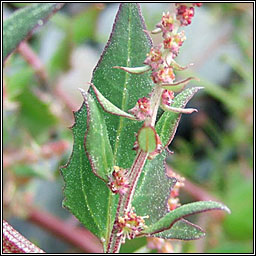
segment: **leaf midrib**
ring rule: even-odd
[[[120,117],[119,121],[119,125],[117,131],[115,143],[113,158],[113,162],[115,166],[116,164],[116,157],[117,155],[120,138],[121,133],[123,128],[124,121],[124,117]],[[129,67],[130,62],[131,48],[131,7],[129,7],[128,27],[128,37],[127,58],[126,67]],[[129,75],[126,71],[125,76],[125,78],[123,90],[122,99],[121,109],[124,110],[125,110],[125,108],[127,100],[127,89],[126,89],[129,76]]]

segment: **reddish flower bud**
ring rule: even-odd
[[[201,7],[203,4],[204,3],[193,3],[193,6]]]
[[[169,211],[171,211],[175,209],[180,206],[179,199],[180,198],[172,198],[172,197],[168,199],[168,205]]]
[[[185,5],[181,4],[179,4],[177,9],[176,16],[177,20],[179,20],[181,24],[181,26],[186,26],[192,23],[191,22],[191,21],[194,15],[194,9],[193,7],[189,7]]]
[[[118,236],[123,236],[122,239],[122,243],[124,243],[126,238],[130,239],[134,239],[139,233],[147,227],[144,220],[146,218],[148,218],[148,216],[146,216],[140,217],[142,216],[137,216],[135,212],[133,207],[130,211],[126,212],[124,216],[123,217],[119,217],[117,222],[115,223],[115,227],[118,231],[117,237]]]
[[[162,104],[164,105],[171,106],[172,103],[174,98],[174,94],[173,91],[165,90],[164,90],[162,94],[162,98],[161,101],[162,99]]]
[[[174,75],[173,68],[171,67],[166,67],[154,72],[152,72],[151,77],[155,84],[156,83],[172,83],[175,78],[175,73]]]
[[[169,32],[172,32],[175,28],[175,19],[174,15],[171,15],[168,11],[167,13],[163,13],[163,15],[161,21],[157,26],[157,27],[161,29],[164,35]]]
[[[129,182],[127,178],[127,170],[119,167],[118,166],[114,166],[114,170],[111,177],[109,178],[110,180],[108,184],[109,187],[113,193],[118,194],[125,194],[127,191],[129,187]]]
[[[134,115],[138,120],[142,121],[146,119],[146,117],[147,117],[151,116],[150,101],[148,98],[144,97],[138,100],[134,108],[130,109],[128,112]]]
[[[147,55],[147,57],[145,61],[144,60],[144,64],[151,66],[152,70],[154,70],[158,69],[159,65],[163,64],[164,61],[162,57],[162,44],[157,45],[159,46],[152,47],[150,51]]]

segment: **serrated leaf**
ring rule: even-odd
[[[136,214],[140,216],[149,216],[149,218],[145,219],[147,225],[151,225],[167,214],[168,210],[167,205],[167,201],[170,195],[171,188],[173,187],[176,182],[176,179],[168,177],[166,173],[165,164],[166,153],[164,152],[157,156],[152,160],[148,161],[145,166],[140,177],[135,193],[134,198],[132,202],[132,206],[135,207]]]
[[[89,161],[84,150],[84,137],[86,130],[86,122],[87,114],[85,105],[83,105],[80,110],[74,113],[75,117],[75,123],[72,129],[74,139],[73,152],[67,166],[60,169],[65,182],[64,193],[65,198],[62,204],[67,208],[93,233],[100,238],[104,238],[108,237],[108,228],[113,225],[112,221],[115,214],[115,210],[116,201],[118,197],[113,195],[104,182],[95,175],[91,169]]]
[[[165,239],[169,239],[188,240],[193,240],[198,239],[205,236],[205,232],[198,226],[194,224],[193,224],[188,221],[184,219],[181,219],[173,224],[173,226],[169,229],[165,230],[165,231],[153,234],[154,235],[151,236]]]
[[[120,5],[111,36],[101,58],[94,71],[92,82],[107,99],[119,108],[126,111],[134,106],[139,98],[150,92],[153,86],[152,81],[147,73],[139,76],[130,75],[121,70],[111,68],[116,65],[131,66],[139,66],[144,60],[151,46],[151,42],[147,35],[143,32],[145,28],[138,5],[133,3],[126,3]],[[65,182],[65,188],[64,193],[66,198],[64,204],[86,227],[99,237],[108,241],[109,233],[112,228],[115,215],[118,196],[114,196],[103,181],[92,172],[89,161],[84,151],[83,141],[86,130],[86,107],[84,104],[79,111],[75,113],[76,123],[72,129],[74,136],[74,143],[73,152],[69,162],[66,168],[62,168],[62,172]],[[135,154],[132,150],[133,144],[135,140],[134,132],[139,130],[141,124],[118,116],[114,116],[103,111],[99,105],[100,110],[104,117],[107,127],[110,140],[114,155],[114,164],[125,168],[131,166]],[[89,91],[96,98],[92,89]]]
[[[114,105],[103,96],[92,83],[91,85],[93,89],[97,99],[99,103],[103,109],[105,111],[111,114],[120,116],[134,120],[136,120],[136,118],[134,116],[123,111]]]
[[[152,234],[164,231],[165,230],[170,229],[175,222],[187,216],[194,214],[211,210],[224,210],[230,214],[230,210],[224,205],[220,203],[211,201],[198,201],[200,202],[196,202],[183,205],[168,213],[162,218],[141,232],[144,234]]]
[[[170,144],[173,139],[175,134],[181,117],[180,113],[169,112],[165,112],[161,117],[157,123],[156,126],[156,131],[160,137],[160,139],[164,148],[165,148]],[[173,102],[171,106],[177,108],[184,108],[188,102],[198,90],[202,88],[203,87],[195,87],[184,90],[176,96],[175,97]]]
[[[10,53],[18,46],[21,41],[25,39],[32,31],[36,26],[43,25],[49,16],[60,9],[63,4],[57,3],[37,3],[39,4],[34,4],[16,11],[16,12],[4,21],[3,28],[3,60],[5,60]]]
[[[95,101],[92,96],[88,93],[83,93],[87,110],[87,129],[85,137],[85,147],[88,158],[93,171],[95,174],[106,182],[108,182],[108,176],[112,173],[113,169],[113,155],[111,146],[109,142],[107,130],[104,119],[102,117],[101,113],[100,113]]]
[[[143,30],[146,29],[140,11],[138,4],[134,3],[122,3],[117,14],[111,36],[100,60],[93,73],[93,77],[92,82],[105,98],[120,109],[125,112],[134,107],[138,99],[150,93],[153,87],[153,83],[148,73],[138,75],[130,74],[122,70],[114,69],[113,66],[119,66],[134,67],[142,65],[151,47],[151,40]],[[131,166],[136,153],[132,150],[135,139],[134,133],[138,131],[141,125],[139,122],[135,122],[126,118],[105,113],[104,114],[111,145],[113,149],[114,159],[114,165],[126,168]],[[89,91],[94,94],[92,87]]]

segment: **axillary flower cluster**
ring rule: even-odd
[[[161,21],[151,33],[156,34],[161,33],[163,38],[163,42],[151,48],[144,62],[145,66],[133,68],[127,67],[114,67],[133,74],[140,74],[151,70],[151,79],[155,84],[154,89],[148,97],[145,96],[139,99],[134,107],[128,111],[137,121],[144,121],[143,125],[136,136],[136,140],[133,149],[138,152],[141,150],[148,153],[148,159],[152,159],[161,152],[164,148],[161,142],[160,138],[156,132],[154,127],[156,119],[156,114],[159,106],[165,111],[169,111],[189,114],[198,110],[187,108],[176,108],[172,106],[175,97],[173,89],[178,86],[185,86],[193,77],[174,83],[175,77],[174,70],[183,70],[187,68],[179,65],[175,60],[179,53],[180,48],[184,42],[186,38],[184,31],[179,32],[180,27],[189,25],[194,14],[194,6],[200,7],[202,3],[176,3],[176,11],[172,15],[168,12],[163,14]],[[116,219],[114,228],[118,231],[117,236],[122,237],[122,243],[127,238],[132,239],[140,233],[146,227],[145,222],[145,217],[137,216],[133,208],[126,210],[123,216]],[[112,192],[123,196],[129,191],[131,182],[127,173],[128,171],[119,167],[115,166],[112,175],[108,184]],[[168,203],[169,211],[173,210],[180,205],[178,199],[179,191],[180,187],[184,186],[184,178],[178,177],[178,181],[172,191]],[[143,142],[148,138],[139,135],[143,132],[147,137],[147,132],[151,133],[153,146],[148,146]],[[139,137],[142,137],[141,142]]]
[[[142,216],[144,217],[139,216],[138,217],[134,211],[134,208],[130,208],[132,209],[126,213],[123,217],[119,217],[118,220],[118,221],[115,225],[115,227],[118,231],[117,236],[122,236],[122,240],[121,243],[124,243],[126,238],[130,239],[134,239],[138,234],[147,227],[145,224],[145,218],[148,218],[148,216]]]

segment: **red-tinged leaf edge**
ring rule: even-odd
[[[115,29],[117,21],[118,21],[123,4],[124,3],[121,3],[118,10],[112,29],[110,36],[106,45],[102,53],[98,62],[93,71],[92,75],[92,79],[93,81],[94,73],[98,68],[101,63],[102,60],[112,40],[113,33],[114,33],[116,29]],[[146,26],[144,21],[143,18],[140,6],[137,2],[136,4],[139,12],[140,21],[141,19],[141,25],[142,23],[144,28],[146,31]],[[149,42],[151,46],[153,46],[153,42],[151,37],[147,34],[146,33]],[[92,80],[91,82],[93,82]]]

